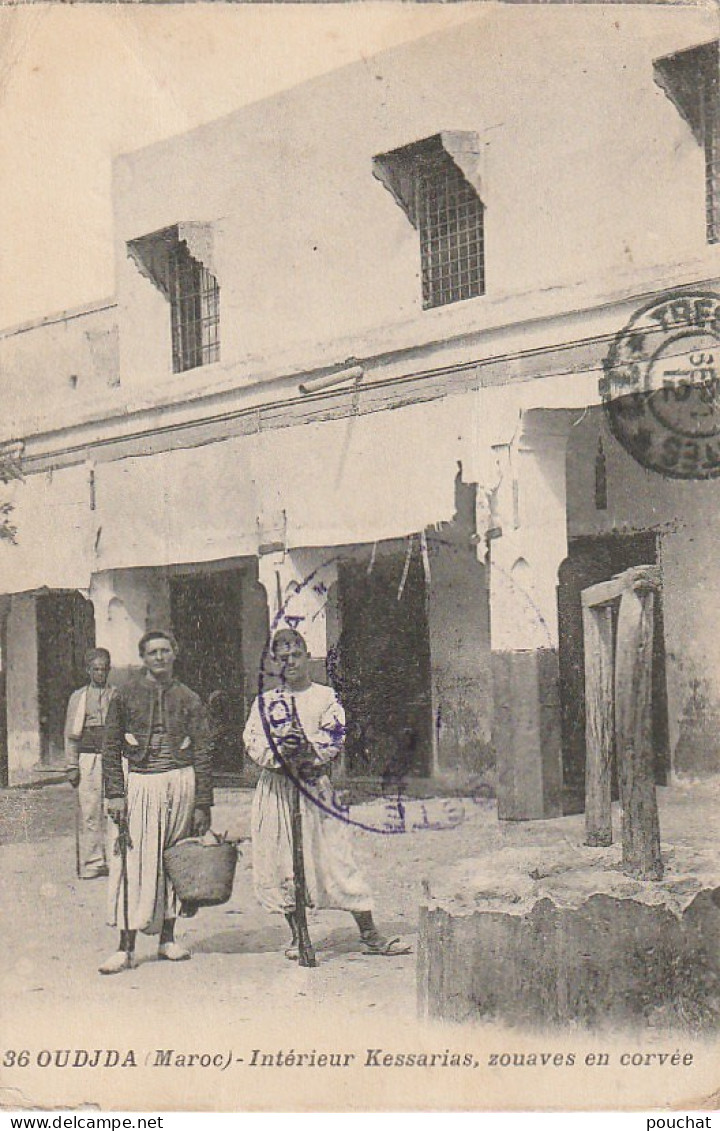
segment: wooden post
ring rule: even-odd
[[[615,676],[615,721],[622,821],[623,872],[634,877],[657,880],[662,878],[663,868],[660,851],[660,833],[653,767],[651,704],[654,590],[658,585],[654,579],[638,570],[621,596],[617,630]]]
[[[654,593],[661,588],[660,569],[655,565],[634,566],[608,581],[586,588],[582,594],[585,641],[587,744],[586,813],[587,845],[611,844],[610,803],[610,755],[612,743],[613,686],[614,682],[614,723],[622,815],[623,872],[634,877],[659,880],[663,874],[653,760],[651,703]],[[615,649],[614,680],[612,669],[612,603],[620,601]]]
[[[613,734],[613,663],[612,608],[610,604],[593,607],[586,605],[582,609],[584,640],[586,710],[586,766],[585,795],[586,845],[594,847],[609,846],[612,842],[611,797],[611,765]]]

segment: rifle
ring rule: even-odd
[[[307,900],[302,827],[302,816],[300,802],[300,791],[296,783],[292,783],[292,836],[293,870],[295,901],[295,918],[298,937],[299,965],[305,967],[317,967],[317,962],[307,922]]]
[[[294,890],[295,898],[295,920],[298,937],[299,965],[303,967],[317,967],[317,961],[307,922],[307,894],[304,855],[301,804],[299,784],[288,774],[291,783],[292,799],[291,822]],[[292,750],[299,753],[309,745],[297,713],[293,696],[292,731],[284,737],[284,743]],[[294,770],[299,776],[299,766]]]
[[[126,814],[117,819],[117,837],[114,850],[121,858],[121,877],[123,900],[123,923],[126,952],[130,957],[131,951],[129,921],[129,898],[127,864],[127,857],[128,849],[133,847],[129,832],[128,820]]]

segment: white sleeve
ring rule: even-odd
[[[337,759],[343,751],[346,731],[345,722],[345,713],[335,694],[331,691],[331,698],[321,715],[316,736],[313,745],[315,749],[318,763],[326,764]]]
[[[266,733],[260,711],[257,697],[253,703],[243,734],[243,740],[246,752],[249,758],[258,765],[265,768],[279,768],[280,764],[275,755]]]

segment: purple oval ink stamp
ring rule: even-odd
[[[302,579],[285,586],[284,599],[271,623],[269,636],[262,653],[258,685],[258,709],[268,744],[284,772],[303,795],[324,813],[366,832],[393,835],[418,831],[441,831],[453,828],[465,821],[467,801],[454,796],[414,797],[407,787],[407,751],[402,741],[383,751],[375,761],[375,772],[371,781],[363,780],[361,786],[349,776],[339,787],[332,783],[332,757],[319,773],[309,775],[301,767],[295,755],[303,739],[296,715],[292,690],[283,686],[272,648],[275,637],[282,629],[291,629],[302,637],[312,655],[313,621],[324,618],[330,587],[327,579],[336,569],[339,559],[334,557],[323,562]],[[345,723],[331,720],[321,738],[332,755],[332,747],[342,748],[347,733]],[[340,703],[344,707],[342,689],[333,687]],[[335,682],[331,669],[328,674],[331,687]],[[357,720],[348,717],[348,726],[356,725]]]
[[[601,393],[612,432],[625,449],[643,466],[672,479],[707,479],[720,475],[720,295],[709,291],[677,291],[665,295],[640,308],[615,339],[604,365]]]

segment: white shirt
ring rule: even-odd
[[[294,693],[287,687],[281,687],[265,692],[254,701],[244,732],[243,738],[248,756],[257,764],[265,768],[280,769],[282,764],[276,755],[273,739],[279,740],[293,729],[293,714],[296,714],[295,729],[298,721],[314,751],[316,765],[328,764],[339,756],[343,748],[345,735],[345,713],[332,688],[312,682],[307,689]]]

